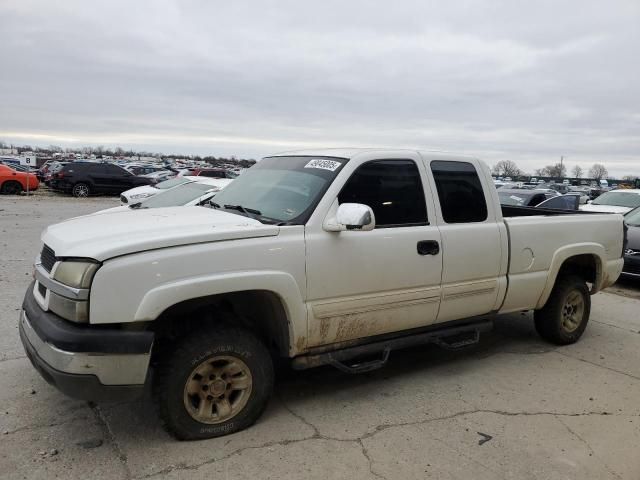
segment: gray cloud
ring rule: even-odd
[[[178,151],[258,157],[278,150],[314,146],[405,146],[473,153],[491,162],[511,158],[530,171],[565,156],[569,166],[604,162],[615,174],[640,173],[640,65],[636,54],[640,43],[640,3],[635,0],[602,2],[554,1],[362,2],[226,2],[192,1],[107,2],[4,0],[0,6],[3,27],[0,31],[0,139],[29,143],[124,145],[156,151]]]

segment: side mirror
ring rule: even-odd
[[[324,230],[331,232],[338,232],[348,230],[354,230],[369,231],[375,229],[375,216],[371,208],[367,205],[354,203],[345,203],[338,206],[335,218],[331,218],[325,221],[323,226]]]

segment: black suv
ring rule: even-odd
[[[94,193],[107,193],[118,194],[131,188],[152,183],[149,179],[138,177],[118,166],[106,163],[80,162],[73,162],[64,166],[52,176],[49,186],[53,189],[63,191],[77,197],[84,197]]]

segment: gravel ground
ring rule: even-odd
[[[105,197],[80,200],[41,191],[30,197],[0,196],[0,400],[0,478],[185,478],[341,478],[536,479],[639,479],[640,470],[640,283],[625,282],[593,297],[592,321],[579,344],[560,348],[542,342],[533,331],[530,315],[512,315],[499,319],[493,332],[485,335],[479,346],[459,352],[445,352],[433,346],[393,353],[387,368],[358,376],[349,376],[328,368],[286,375],[277,383],[275,397],[262,419],[252,429],[219,439],[196,442],[176,442],[159,427],[150,393],[138,402],[94,406],[64,397],[42,380],[26,359],[18,338],[17,317],[23,294],[31,279],[32,260],[41,247],[39,237],[45,225],[119,204],[117,198]]]

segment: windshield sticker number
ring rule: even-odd
[[[332,172],[336,170],[340,167],[341,163],[337,161],[328,160],[324,159],[314,159],[307,163],[303,168],[315,168],[327,170]]]

